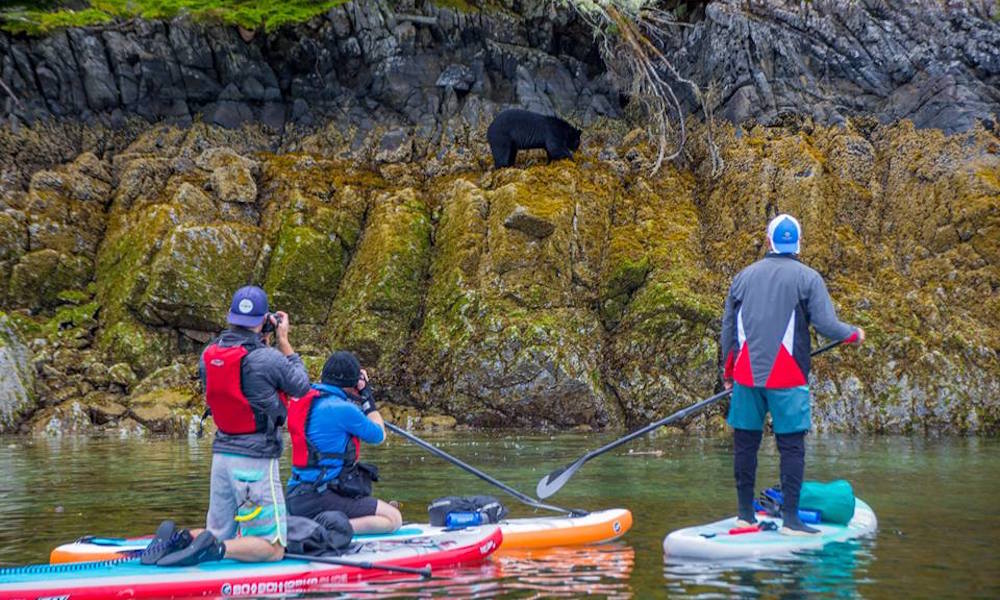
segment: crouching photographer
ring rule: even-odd
[[[288,403],[288,426],[292,441],[293,471],[287,489],[289,514],[310,518],[327,511],[340,511],[348,516],[355,533],[387,533],[397,530],[402,522],[401,514],[395,507],[373,496],[372,482],[379,480],[376,466],[359,461],[362,442],[375,445],[383,443],[385,436],[384,422],[376,407],[374,394],[366,372],[352,352],[339,351],[333,353],[324,364],[320,383],[315,383],[309,393]]]

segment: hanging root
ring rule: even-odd
[[[574,10],[592,29],[600,51],[611,74],[640,106],[642,115],[650,121],[649,137],[657,145],[657,156],[650,173],[657,173],[664,161],[674,160],[681,156],[687,140],[687,133],[683,109],[672,85],[686,85],[700,104],[708,122],[708,145],[712,163],[712,177],[716,176],[722,169],[722,160],[715,142],[711,108],[695,82],[681,76],[661,49],[673,30],[679,25],[671,13],[653,7],[653,0],[559,0]],[[671,117],[676,117],[677,129],[675,141],[672,123]]]

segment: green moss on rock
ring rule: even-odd
[[[132,319],[123,319],[105,326],[101,331],[98,346],[108,357],[109,361],[120,361],[132,366],[141,375],[152,372],[177,352],[175,337],[168,333],[151,329]]]
[[[261,234],[257,229],[241,225],[218,224],[206,226],[185,226],[174,229],[163,243],[163,247],[150,264],[149,281],[142,295],[133,306],[147,323],[169,325],[199,330],[214,330],[222,328],[233,291],[245,284],[253,270],[261,244]]]
[[[60,346],[40,354],[39,364],[79,375],[79,382],[56,390],[49,400],[66,404],[39,414],[36,424],[73,421],[72,399],[95,387],[120,389],[96,361],[127,364],[144,381],[129,384],[136,399],[162,389],[181,398],[164,404],[151,395],[136,404],[150,414],[99,411],[88,400],[81,415],[131,428],[183,431],[194,401],[192,366],[204,337],[221,326],[232,290],[252,280],[267,287],[274,307],[292,313],[294,346],[303,351],[314,377],[333,346],[357,350],[403,418],[436,413],[478,425],[597,428],[650,421],[716,390],[719,323],[724,295],[733,275],[764,253],[763,228],[774,213],[792,211],[805,227],[803,260],[824,275],[843,319],[866,327],[872,345],[828,354],[813,365],[816,428],[887,432],[994,432],[1000,419],[1000,294],[1000,167],[994,135],[981,129],[957,137],[900,125],[857,128],[841,127],[719,129],[716,134],[727,167],[714,179],[705,164],[691,171],[668,164],[655,176],[648,175],[650,150],[640,133],[595,132],[592,139],[623,140],[607,162],[585,152],[571,161],[479,173],[476,160],[449,150],[422,164],[380,164],[380,174],[348,160],[356,132],[328,131],[283,142],[310,152],[254,154],[267,146],[253,131],[227,132],[199,124],[187,129],[155,126],[114,158],[115,190],[97,258],[91,298],[89,254],[67,251],[83,239],[68,234],[77,207],[103,207],[110,192],[106,164],[90,154],[58,168],[34,171],[28,191],[11,194],[0,217],[0,283],[9,295],[3,304],[26,309],[8,317],[23,338]],[[690,149],[696,162],[705,158],[704,130],[692,128]],[[28,237],[28,221],[40,228],[51,248],[36,248]],[[693,424],[710,430],[723,427],[717,411]],[[98,323],[97,352],[81,351]],[[453,130],[454,139],[478,139],[476,132]],[[361,155],[370,160],[375,146],[362,144]],[[412,152],[426,152],[425,141],[415,140]]]
[[[601,240],[607,233],[610,205],[598,190],[615,190],[605,171],[584,171],[569,163],[496,174],[480,186],[466,179],[456,179],[438,189],[441,214],[436,236],[426,314],[416,345],[411,378],[420,383],[413,395],[420,405],[456,416],[465,422],[488,426],[542,425],[567,426],[585,423],[600,427],[620,423],[621,415],[591,375],[598,370],[604,335],[600,323],[591,318],[590,299],[596,296],[596,273],[600,273]],[[551,231],[542,237],[510,223],[509,216],[520,207],[538,221],[549,222]]]
[[[432,224],[426,203],[413,189],[405,188],[395,193],[380,194],[373,203],[362,238],[340,285],[340,289],[334,302],[328,326],[331,347],[349,349],[358,353],[367,365],[377,364],[381,369],[397,368],[400,354],[419,320],[427,270],[430,259]]]
[[[28,238],[27,229],[23,223],[19,222],[12,213],[0,212],[0,262],[5,263],[19,259],[25,252],[28,247]]]
[[[203,399],[189,388],[166,388],[131,396],[128,400],[128,406],[134,410],[145,407],[163,406],[169,409],[199,408],[203,403]]]
[[[296,226],[289,223],[280,229],[274,250],[271,255],[265,286],[274,305],[295,316],[296,323],[323,323],[327,318],[332,300],[345,269],[345,255],[343,246],[335,235],[321,233],[310,226]]]
[[[67,289],[84,287],[91,277],[92,263],[87,257],[64,254],[52,249],[43,249],[23,255],[11,272],[8,291],[8,300],[11,306],[47,309],[53,308],[59,304],[59,293]]]

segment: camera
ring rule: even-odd
[[[271,333],[275,331],[276,327],[281,321],[281,316],[277,314],[268,312],[265,316],[264,323],[261,332],[263,334],[267,334]]]

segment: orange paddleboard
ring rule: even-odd
[[[508,519],[499,523],[503,536],[503,544],[500,551],[598,544],[614,540],[625,534],[633,524],[632,515],[629,510],[620,508],[596,511],[580,517],[560,516],[544,516]],[[95,538],[84,539],[57,547],[50,553],[50,564],[62,563],[109,560],[123,557],[124,553],[141,551],[147,546],[151,538]],[[385,538],[396,539],[439,534],[442,528],[425,525],[406,524],[398,531],[392,534],[364,536],[363,541]]]

